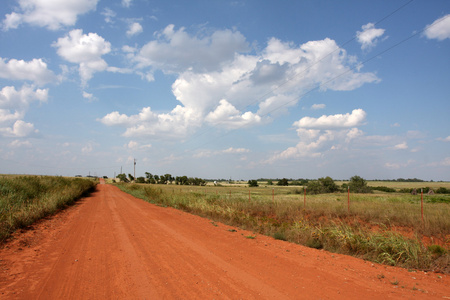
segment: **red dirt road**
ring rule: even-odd
[[[450,277],[444,274],[416,272],[374,264],[350,257],[308,248],[259,235],[254,239],[246,238],[252,233],[172,209],[159,207],[127,195],[114,186],[100,184],[91,196],[81,200],[74,206],[36,225],[30,230],[16,234],[14,239],[0,249],[0,299],[358,299],[429,299],[450,299]]]

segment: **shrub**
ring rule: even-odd
[[[320,178],[316,181],[309,181],[307,186],[307,190],[309,194],[310,194],[333,193],[339,191],[339,187],[335,184],[334,180],[330,177],[326,177],[324,178]]]
[[[284,178],[280,180],[277,182],[278,187],[279,186],[288,186],[289,182],[288,184],[288,179]]]
[[[258,183],[257,180],[249,180],[248,183],[249,187],[258,187]]]
[[[361,177],[356,175],[352,177],[351,178],[349,184],[350,189],[352,192],[359,193],[372,193],[372,189],[368,186],[367,187],[367,182]]]

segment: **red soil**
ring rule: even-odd
[[[382,299],[391,298],[450,299],[450,276],[436,273],[410,272],[404,269],[379,265],[343,255],[333,254],[277,240],[259,235],[252,239],[246,238],[254,233],[211,221],[170,208],[162,208],[132,197],[113,186],[100,184],[95,193],[55,216],[42,221],[29,230],[17,233],[14,238],[0,249],[0,299],[232,299]]]

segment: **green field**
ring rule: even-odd
[[[70,178],[46,176],[30,176],[0,175],[0,243],[6,239],[17,229],[28,226],[40,219],[52,214],[65,207],[94,189],[96,183],[92,180],[77,178]]]
[[[302,187],[261,186],[251,189],[242,184],[198,187],[198,186],[118,184],[121,189],[145,200],[163,206],[169,206],[252,231],[256,234],[264,234],[280,239],[334,252],[343,253],[380,263],[426,270],[450,271],[448,250],[450,235],[450,195],[424,195],[424,222],[421,217],[421,196],[407,193],[388,193],[376,191],[372,194],[351,194],[349,207],[347,193],[308,195],[304,196]],[[429,183],[402,183],[394,188],[418,188],[429,185]],[[448,183],[437,183],[437,187],[449,187]],[[375,186],[387,185],[383,182],[376,182]]]

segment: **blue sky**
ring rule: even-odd
[[[133,173],[133,160],[137,159],[136,176],[142,176],[145,172],[208,178],[254,179],[259,178],[315,178],[330,176],[336,179],[347,179],[356,174],[368,179],[420,178],[427,180],[450,180],[450,1],[438,1],[201,1],[93,0],[4,0],[0,9],[0,173],[59,175],[87,174],[110,177],[120,172]]]

